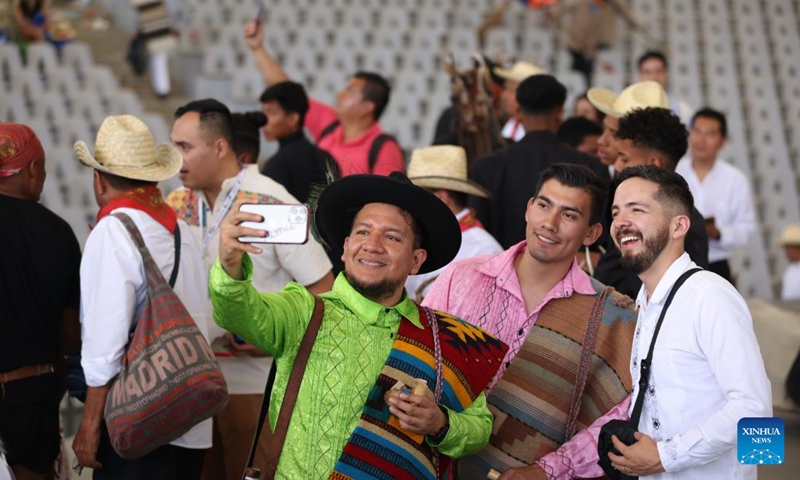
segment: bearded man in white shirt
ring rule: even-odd
[[[725,116],[721,112],[708,108],[703,108],[694,115],[689,135],[690,157],[681,160],[675,171],[685,178],[695,200],[696,206],[705,219],[705,227],[709,242],[709,270],[713,271],[729,281],[733,280],[728,260],[733,248],[745,245],[757,230],[755,211],[749,180],[739,169],[718,157],[719,152],[725,146],[727,135],[727,125]]]
[[[675,295],[661,326],[653,355],[649,382],[634,443],[627,447],[614,436],[614,445],[622,455],[608,454],[614,467],[624,473],[660,480],[757,478],[756,466],[739,464],[736,451],[737,423],[743,417],[766,417],[772,415],[771,390],[746,303],[733,286],[712,272],[702,271],[691,276]],[[634,388],[632,399],[638,395],[639,363],[647,354],[664,301],[678,278],[696,265],[684,251],[684,239],[689,228],[693,199],[685,180],[679,174],[651,165],[628,167],[617,176],[617,188],[613,201],[611,235],[622,254],[622,266],[636,272],[643,284],[636,301],[639,313],[631,358],[631,371]]]

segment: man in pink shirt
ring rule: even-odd
[[[631,385],[629,364],[636,314],[631,308],[621,308],[614,304],[620,296],[592,279],[578,267],[575,257],[580,248],[592,244],[602,232],[600,221],[607,194],[603,181],[584,165],[556,164],[541,172],[533,199],[529,200],[526,212],[526,240],[499,254],[476,257],[454,263],[439,277],[422,304],[455,315],[492,333],[511,347],[489,388],[487,404],[496,417],[489,446],[478,454],[459,461],[460,476],[464,478],[485,478],[490,468],[504,472],[500,479],[527,478],[569,479],[601,476],[596,446],[599,428],[609,420],[627,418]]]
[[[387,81],[379,74],[367,72],[357,72],[337,95],[335,108],[309,98],[309,109],[305,118],[305,126],[317,142],[318,147],[329,152],[337,162],[343,176],[368,173],[386,175],[394,171],[405,171],[405,163],[403,154],[396,140],[383,132],[378,121],[389,101],[390,87]],[[245,39],[267,84],[271,85],[289,80],[287,73],[263,45],[264,39],[263,25],[258,20],[251,20],[244,27]]]

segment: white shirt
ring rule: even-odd
[[[684,100],[673,95],[669,95],[668,100],[670,108],[679,118],[684,125],[688,128],[691,122],[694,111]]]
[[[722,236],[719,240],[709,239],[709,263],[728,259],[732,247],[745,245],[756,231],[757,224],[749,180],[739,169],[721,159],[717,159],[712,168],[701,182],[692,168],[692,159],[685,158],[679,162],[676,170],[687,182],[694,198],[696,209],[706,218],[715,217],[715,223]]]
[[[283,289],[288,282],[295,281],[303,285],[310,285],[322,279],[332,268],[330,261],[321,245],[309,236],[309,241],[302,245],[292,245],[264,244],[258,246],[264,251],[259,255],[250,255],[254,265],[253,284],[259,292],[277,292]],[[271,357],[261,357],[238,356],[234,357],[217,357],[223,371],[230,394],[263,394],[272,361]],[[239,192],[239,196],[253,196],[253,202],[257,202],[256,194],[270,196],[272,201],[287,204],[297,204],[301,203],[280,184],[272,179],[259,173],[257,165],[251,165],[246,168]],[[202,191],[194,191],[195,195],[200,198],[206,211],[201,213],[199,225],[190,225],[190,229],[200,243],[208,230],[213,224],[224,203],[225,199],[236,183],[237,177],[224,180],[213,209],[209,211]],[[205,265],[209,271],[219,254],[219,230],[217,230],[202,253]],[[209,335],[212,340],[225,335],[226,331],[210,321]]]
[[[464,259],[481,255],[499,253],[503,251],[502,246],[498,243],[494,237],[483,228],[477,225],[462,232],[462,240],[461,245],[457,254],[451,263]],[[426,295],[434,281],[448,265],[429,273],[418,275],[410,275],[407,280],[405,286],[410,298],[416,300]],[[455,216],[460,221],[469,213],[469,209],[464,209]],[[422,287],[422,292],[417,291]]]
[[[783,275],[781,297],[782,301],[800,300],[800,262],[789,263]]]
[[[0,439],[0,480],[14,480],[14,476],[8,464],[4,453],[2,441]]]
[[[649,393],[646,394],[638,429],[656,440],[662,464],[667,472],[646,477],[661,480],[705,480],[756,479],[756,466],[741,465],[737,460],[737,424],[742,417],[763,417],[772,415],[771,389],[753,329],[751,316],[745,301],[732,285],[714,273],[703,271],[692,275],[676,294],[662,324],[653,354]],[[647,355],[655,326],[669,292],[681,273],[697,266],[685,252],[667,270],[648,301],[646,287],[642,286],[636,301],[639,314],[631,355],[632,391],[631,414],[639,388],[640,360]]]
[[[511,119],[507,121],[503,128],[501,133],[504,138],[513,140],[514,142],[518,142],[524,137],[526,133],[524,128],[520,121],[512,117]]]
[[[82,364],[88,386],[97,387],[105,385],[120,372],[122,359],[132,325],[142,310],[146,294],[146,284],[143,260],[128,232],[119,219],[109,216],[102,219],[91,232],[86,242],[80,267],[81,281]],[[208,325],[211,321],[211,306],[207,296],[208,286],[207,271],[202,262],[199,247],[184,222],[178,221],[181,232],[180,264],[174,289],[204,336],[208,339]],[[174,237],[166,228],[142,211],[128,208],[120,208],[113,211],[127,214],[137,226],[148,249],[165,278],[169,278],[173,268],[175,256]],[[194,426],[191,430],[170,444],[186,448],[210,448],[212,441],[212,420],[208,419]]]

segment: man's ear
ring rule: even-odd
[[[369,114],[374,118],[375,118],[375,114],[376,106],[374,102],[367,100],[362,100],[362,110],[365,114]]]
[[[601,223],[598,222],[591,226],[583,242],[583,246],[589,246],[595,243],[601,235],[603,231],[603,227]]]
[[[689,230],[691,225],[691,220],[689,216],[683,215],[676,215],[672,220],[670,226],[670,234],[672,238],[676,238],[685,237]]]
[[[292,113],[288,113],[288,114],[292,128],[299,130],[302,129],[302,125],[300,125],[300,115],[296,112],[290,112]]]
[[[532,197],[527,201],[524,217],[526,224],[529,222],[529,213],[535,199],[536,198]]]
[[[231,149],[230,145],[224,138],[220,137],[215,141],[214,146],[215,151],[217,155],[220,159],[226,156]]]
[[[34,159],[36,160],[31,161],[26,168],[27,168],[28,174],[30,179],[35,180],[39,178],[39,173],[37,168],[38,164],[43,160],[38,159]],[[41,170],[44,171],[44,169]]]
[[[347,247],[349,239],[349,236],[345,238],[343,246],[342,254],[340,258],[340,259],[343,263],[345,260],[345,252],[347,251]]]
[[[41,160],[36,159],[30,162],[19,175],[21,177],[24,170],[25,175],[24,177],[25,183],[24,188],[30,192],[31,199],[39,193],[38,189],[40,184],[39,182],[44,180],[39,173],[38,164]],[[41,172],[44,172],[43,168]]]
[[[96,199],[102,198],[107,194],[109,187],[107,182],[105,178],[101,174],[98,170],[93,170],[93,183],[95,194]]]
[[[415,275],[419,270],[424,262],[427,258],[427,250],[420,248],[413,250],[412,267],[409,275]]]
[[[438,189],[433,191],[434,195],[444,202],[445,204],[449,204],[450,198],[450,196],[447,190],[442,189]]]

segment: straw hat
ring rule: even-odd
[[[461,192],[484,198],[490,198],[490,193],[484,187],[467,179],[467,159],[465,150],[461,147],[449,145],[442,145],[417,149],[413,150],[407,169],[409,179],[416,185],[428,189],[442,189]]]
[[[654,81],[645,81],[630,85],[618,95],[608,89],[600,87],[591,88],[587,94],[589,101],[601,112],[614,118],[620,118],[636,108],[656,107],[670,109],[666,93],[661,85]]]
[[[776,243],[780,246],[800,246],[800,224],[791,224],[786,227],[783,232],[781,236],[777,239]]]
[[[510,68],[502,68],[498,67],[493,70],[496,75],[501,78],[518,82],[521,82],[527,78],[534,75],[545,74],[546,72],[544,69],[535,64],[523,61],[518,61]]]
[[[74,143],[74,151],[80,162],[99,171],[130,179],[156,182],[168,179],[180,171],[182,164],[181,156],[175,148],[167,144],[156,145],[150,130],[142,120],[132,115],[108,116],[103,122],[97,134],[94,157],[83,140]]]

